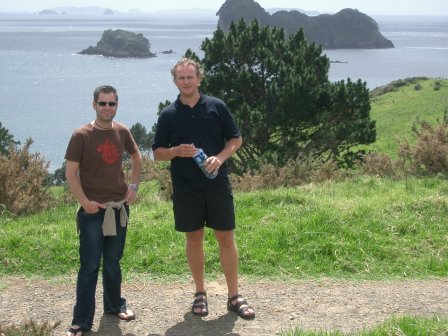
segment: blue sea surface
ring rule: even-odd
[[[92,92],[97,85],[106,84],[117,86],[120,104],[116,120],[131,126],[138,122],[150,130],[156,121],[159,102],[176,99],[177,90],[171,80],[170,69],[189,47],[201,56],[200,46],[205,37],[211,37],[216,27],[217,17],[166,17],[151,15],[78,16],[70,15],[12,15],[0,14],[0,122],[22,143],[30,136],[34,141],[31,150],[41,153],[50,163],[50,172],[61,167],[67,143],[74,129],[94,118],[92,106]],[[354,50],[323,50],[333,63],[330,67],[329,77],[331,81],[362,79],[371,89],[395,80],[413,76],[423,76],[448,78],[448,17],[385,17],[375,17],[383,34],[394,43],[395,48],[389,49]],[[98,56],[81,56],[76,53],[97,43],[105,29],[124,29],[143,34],[150,41],[151,51],[157,53],[157,57],[146,59],[117,59]],[[171,49],[175,52],[171,54],[160,53]]]

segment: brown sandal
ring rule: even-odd
[[[196,292],[194,295],[194,299],[193,304],[191,309],[193,314],[193,315],[197,316],[204,317],[208,315],[208,309],[207,296],[205,292]],[[194,309],[198,309],[202,310],[199,312]]]
[[[249,305],[246,300],[238,300],[238,299],[243,297],[240,295],[236,295],[228,299],[228,301],[227,305],[228,311],[232,311],[237,313],[238,316],[245,319],[251,319],[255,318],[255,310],[250,306]],[[248,313],[250,308],[251,310],[252,308],[253,313]],[[236,304],[231,303],[235,300],[237,300]]]

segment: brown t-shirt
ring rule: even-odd
[[[114,122],[112,130],[101,130],[94,128],[92,124],[87,124],[75,130],[69,142],[66,152],[65,159],[79,163],[79,176],[82,188],[87,198],[101,203],[105,203],[111,201],[119,201],[125,198],[127,190],[127,186],[124,180],[124,174],[122,168],[122,157],[125,150],[132,155],[139,149],[133,138],[128,128],[122,124]]]

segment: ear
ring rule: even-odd
[[[94,101],[93,100],[92,105],[93,108],[96,112],[96,102]]]

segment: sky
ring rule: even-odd
[[[315,0],[311,1],[299,0],[259,0],[258,2],[264,9],[273,8],[299,8],[308,11],[317,11],[323,13],[334,13],[344,8],[353,8],[369,15],[441,15],[448,16],[448,0]],[[63,6],[71,6],[80,7],[93,5],[118,11],[128,11],[133,9],[137,9],[146,12],[151,12],[161,10],[174,10],[194,8],[200,8],[218,10],[226,0],[198,0],[194,1],[176,0],[59,0],[0,0],[0,12],[36,12],[46,9]]]

